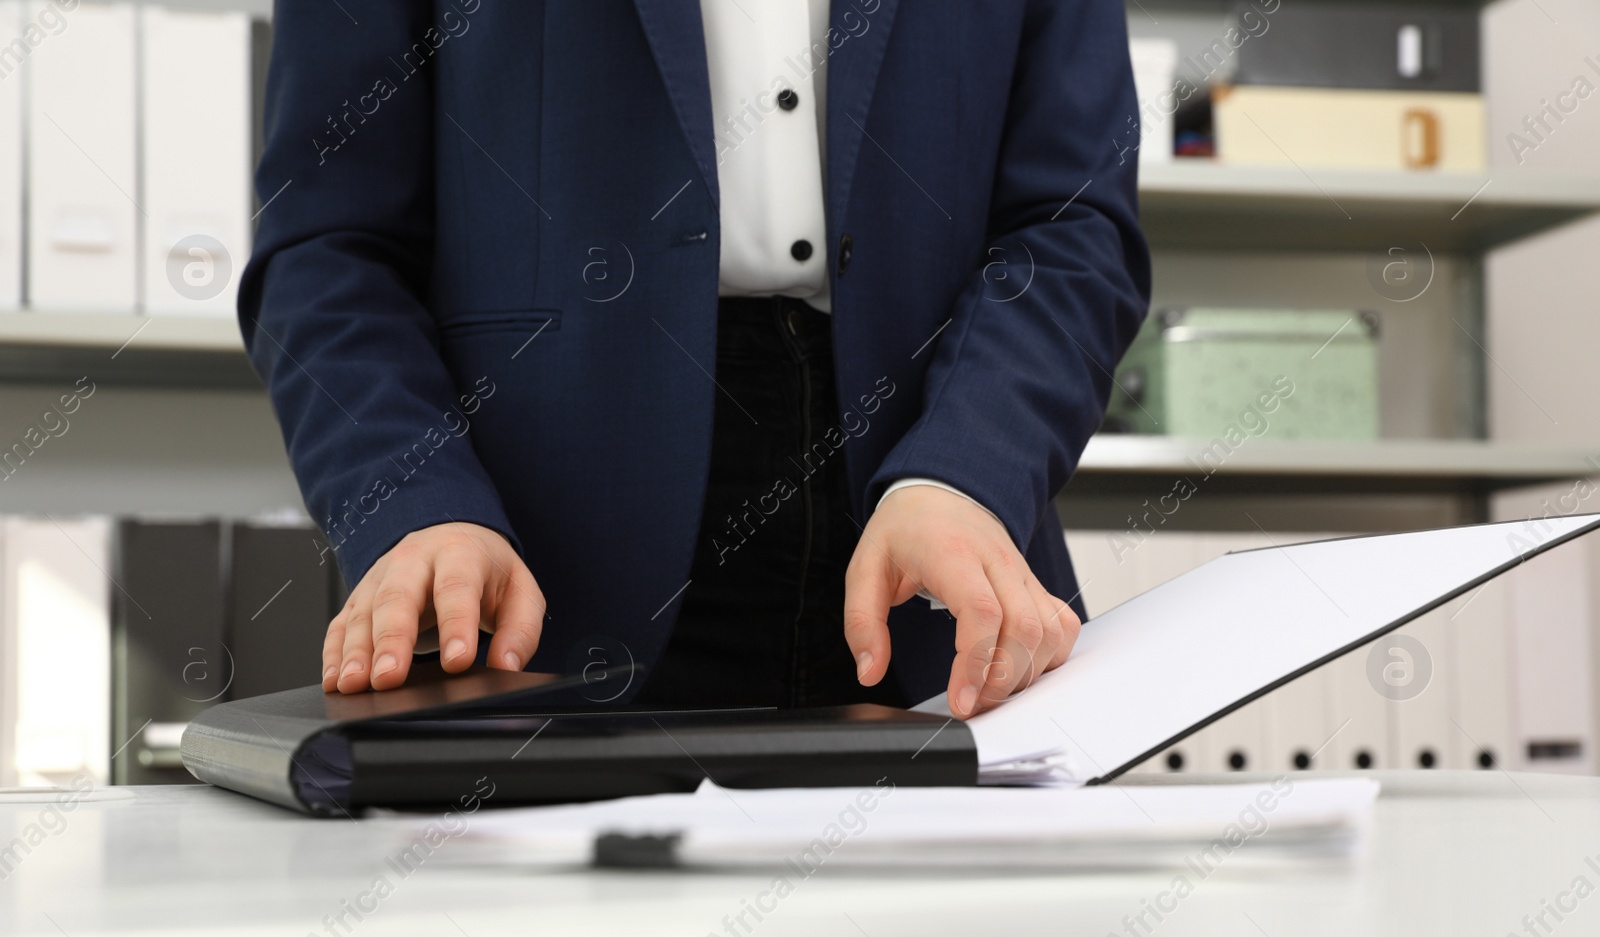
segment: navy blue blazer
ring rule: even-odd
[[[698,0],[278,0],[257,189],[264,207],[238,313],[251,361],[267,386],[307,503],[350,584],[409,531],[456,519],[504,533],[527,561],[550,605],[532,670],[579,670],[598,653],[650,663],[667,641],[691,564],[711,453],[720,243],[716,138]],[[973,496],[1000,518],[1046,588],[1061,597],[1078,595],[1053,502],[1103,415],[1115,366],[1147,311],[1150,260],[1137,220],[1133,89],[1122,0],[834,0],[827,46],[826,207],[840,422],[829,443],[844,450],[856,518],[863,522],[890,481],[912,475],[942,480]],[[953,656],[954,621],[915,599],[891,614],[894,672],[914,700],[943,691]],[[797,49],[773,74],[802,74],[823,51]]]

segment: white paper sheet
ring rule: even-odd
[[[897,788],[887,778],[876,787],[729,791],[707,782],[696,794],[647,796],[574,806],[483,811],[470,818],[465,834],[485,845],[502,844],[506,861],[540,864],[587,863],[596,837],[607,832],[640,837],[678,835],[677,859],[686,865],[778,865],[808,870],[820,865],[1043,865],[1101,867],[1109,864],[1175,865],[1205,854],[1238,863],[1246,853],[1258,858],[1348,856],[1356,847],[1380,788],[1374,779],[1282,777],[1269,784],[1104,786],[1079,789]],[[478,862],[487,854],[481,848],[472,852]]]
[[[1229,554],[1134,598],[1086,624],[1068,661],[1007,702],[968,721],[986,774],[1005,773],[1016,779],[1019,762],[1065,752],[1068,769],[1054,768],[1054,781],[1108,776],[1291,675],[1366,643],[1371,638],[1561,540],[1600,528],[1600,515],[1584,515],[1400,534],[1341,539]],[[942,695],[916,708],[949,714]]]

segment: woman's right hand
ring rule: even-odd
[[[420,636],[436,628],[443,668],[448,672],[462,672],[474,662],[480,629],[492,633],[487,664],[495,669],[522,670],[538,646],[546,604],[536,581],[508,541],[496,531],[470,523],[453,522],[413,531],[375,562],[352,592],[343,609],[330,622],[323,650],[323,689],[348,693],[397,687],[404,683]]]

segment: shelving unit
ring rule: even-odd
[[[1141,169],[1141,210],[1146,233],[1155,251],[1371,253],[1395,242],[1421,242],[1434,252],[1466,258],[1468,286],[1458,317],[1466,330],[1481,331],[1481,255],[1487,251],[1600,211],[1600,177],[1568,177],[1506,171],[1478,175],[1249,168],[1182,159]],[[1207,482],[1208,488],[1244,495],[1424,495],[1476,502],[1502,489],[1600,472],[1585,453],[1513,450],[1468,438],[1453,440],[1385,440],[1368,445],[1261,440],[1244,448]],[[246,362],[236,324],[231,318],[141,317],[128,312],[0,312],[0,382],[54,381],[88,372],[116,381],[149,386],[257,388],[260,384]],[[1065,498],[1077,501],[1143,492],[1184,472],[1183,460],[1204,448],[1201,441],[1107,437],[1094,439]],[[1129,0],[1131,17],[1180,13],[1225,16],[1233,0]],[[1469,386],[1483,368],[1481,352],[1463,335],[1449,353]],[[1464,400],[1457,433],[1467,438],[1481,433],[1481,400]],[[269,0],[221,0],[220,5],[269,18]],[[220,0],[182,0],[174,5],[215,8]],[[1438,0],[1454,7],[1482,7],[1480,0]]]
[[[1512,447],[1486,441],[1484,262],[1486,252],[1600,213],[1600,175],[1571,176],[1493,167],[1484,173],[1366,172],[1315,167],[1257,168],[1180,158],[1169,164],[1141,165],[1140,216],[1154,256],[1160,303],[1199,301],[1190,294],[1239,305],[1370,308],[1410,332],[1394,335],[1383,353],[1419,375],[1405,390],[1432,394],[1389,398],[1430,417],[1395,421],[1406,434],[1441,438],[1386,438],[1369,443],[1251,440],[1208,476],[1191,465],[1209,441],[1146,437],[1098,437],[1091,441],[1074,479],[1056,502],[1068,528],[1122,530],[1182,478],[1196,479],[1203,494],[1166,525],[1187,529],[1378,530],[1486,520],[1494,492],[1600,474],[1600,447],[1594,452]],[[1232,0],[1126,0],[1131,32],[1177,40],[1181,48],[1206,45],[1239,6]],[[1393,247],[1413,252],[1420,243],[1438,264],[1441,280],[1424,303],[1394,303],[1365,288],[1361,269]],[[1482,10],[1488,0],[1433,0],[1435,5]]]
[[[1171,165],[1146,167],[1141,173],[1141,210],[1146,233],[1155,249],[1348,251],[1369,252],[1391,243],[1419,241],[1438,253],[1477,253],[1600,212],[1600,179],[1508,174],[1482,176],[1233,168],[1202,161],[1181,161]],[[22,312],[0,314],[0,379],[15,381],[39,376],[41,370],[18,360],[18,351],[117,350],[139,329],[128,350],[179,353],[209,357],[240,356],[243,346],[232,318],[139,317],[129,313]],[[197,384],[192,365],[214,375],[218,361],[176,360],[166,379]]]
[[[1332,530],[1390,532],[1491,521],[1491,497],[1502,491],[1600,476],[1600,450],[1589,452],[1553,447],[1498,444],[1480,440],[1277,441],[1254,438],[1224,458],[1203,459],[1213,440],[1144,436],[1099,436],[1090,441],[1074,478],[1054,502],[1066,529],[1132,531],[1138,530],[1315,532]]]
[[[72,380],[89,373],[98,381],[158,387],[243,388],[260,386],[245,357],[237,323],[233,317],[142,316],[129,312],[0,312],[0,382],[27,383]]]
[[[1600,211],[1600,179],[1509,173],[1483,175],[1373,172],[1234,167],[1198,160],[1181,160],[1172,164],[1141,168],[1140,198],[1145,232],[1155,249],[1229,249],[1371,251],[1403,241],[1420,241],[1436,252],[1481,252]]]
[[[243,346],[236,320],[232,317],[141,316],[132,313],[92,312],[25,312],[0,314],[0,344],[19,346],[100,349],[112,353],[126,346],[127,350],[154,350],[224,354],[242,354]]]
[[[1535,447],[1512,447],[1471,440],[1294,441],[1251,440],[1224,458],[1203,459],[1213,440],[1103,435],[1092,439],[1082,458],[1073,490],[1075,494],[1124,492],[1165,493],[1181,478],[1209,490],[1251,491],[1268,482],[1276,493],[1431,494],[1477,496],[1511,488],[1600,474],[1600,455],[1569,450]]]

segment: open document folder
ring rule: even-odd
[[[1550,548],[1600,527],[1600,514],[1479,525],[1403,534],[1355,537],[1233,553],[1211,561],[1098,616],[1084,626],[1068,661],[1010,700],[968,721],[978,748],[981,783],[1092,783],[1109,779],[1252,700],[1384,634]],[[942,694],[916,708],[950,715]]]

